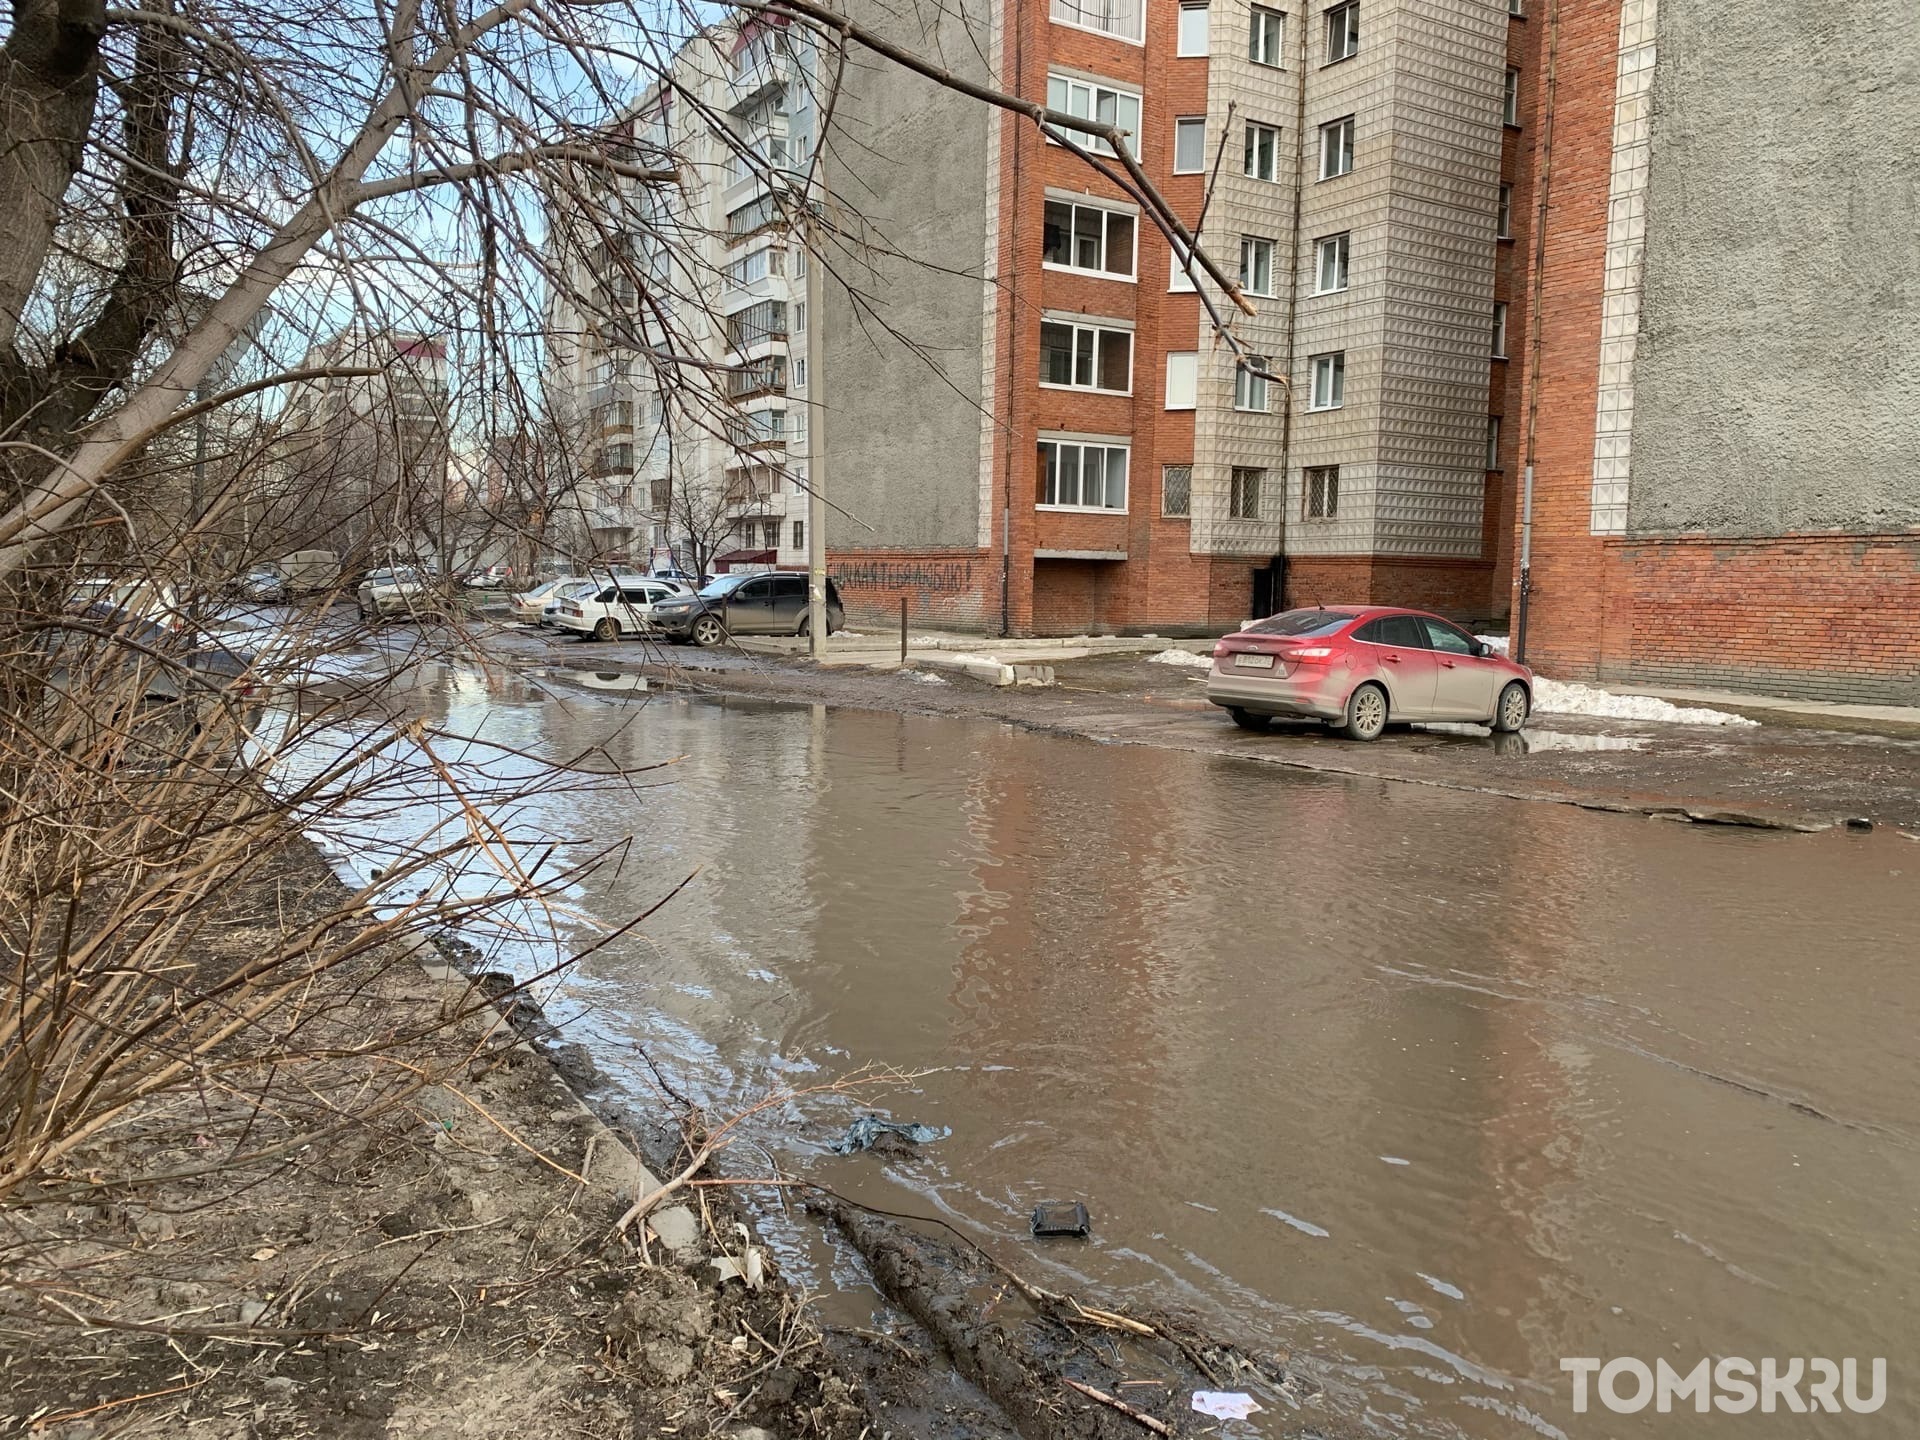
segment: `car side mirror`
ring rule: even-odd
[[[1491,653],[1490,647],[1483,642],[1476,640],[1472,642],[1472,654],[1478,658],[1484,658]]]

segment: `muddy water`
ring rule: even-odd
[[[987,723],[581,692],[564,704],[468,677],[427,697],[449,726],[570,753],[597,742],[628,764],[683,757],[650,789],[568,796],[534,818],[557,834],[638,837],[625,870],[581,893],[586,914],[620,921],[698,866],[696,880],[640,934],[591,956],[558,1002],[581,1017],[608,1068],[643,1089],[631,1045],[643,1042],[680,1085],[721,1108],[757,1097],[772,1079],[811,1084],[869,1060],[929,1073],[882,1108],[955,1131],[904,1168],[829,1155],[823,1146],[855,1111],[839,1099],[807,1100],[754,1132],[778,1162],[894,1209],[939,1210],[1024,1266],[1106,1296],[1188,1306],[1240,1337],[1284,1351],[1325,1386],[1329,1415],[1385,1436],[1914,1435],[1920,1428],[1914,1285],[1920,1270],[1919,845],[1901,836],[1794,836],[1699,828],[1144,749],[1043,738]],[[1887,1357],[1888,1403],[1877,1415],[1574,1415],[1559,1357]],[[1036,1246],[1023,1219],[1036,1200],[1084,1198],[1096,1219],[1092,1243]],[[855,1283],[777,1216],[771,1222],[818,1284]],[[1297,1422],[1270,1413],[1238,1433],[1280,1434]]]

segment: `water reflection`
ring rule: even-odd
[[[1062,1269],[1115,1297],[1141,1289],[1317,1367],[1334,1409],[1390,1433],[1486,1437],[1591,1431],[1570,1415],[1560,1356],[1860,1355],[1897,1351],[1916,1267],[1912,939],[1920,907],[1902,841],[1683,829],[1557,807],[1168,752],[1043,739],[991,724],[751,703],[588,695],[564,704],[513,684],[459,678],[431,690],[447,721],[571,756],[599,746],[619,765],[670,763],[667,785],[565,796],[536,819],[556,833],[636,836],[634,864],[586,886],[582,909],[613,925],[698,867],[697,879],[639,935],[595,953],[566,995],[614,1071],[635,1042],[672,1067],[676,1083],[720,1108],[761,1092],[769,1074],[830,1073],[868,1059],[930,1072],[893,1112],[956,1131],[902,1167],[823,1153],[851,1108],[822,1103],[768,1125],[754,1138],[784,1161],[894,1208],[937,1206],[1037,1271]],[[1042,1250],[1024,1232],[1033,1202],[1084,1198],[1095,1215],[1091,1245]],[[1769,1434],[1759,1419],[1688,1415],[1686,1435]],[[1608,1417],[1609,1436],[1675,1434],[1670,1416]],[[1896,1384],[1880,1420],[1906,1434],[1920,1413]],[[1794,1435],[1847,1434],[1843,1417],[1805,1416]]]

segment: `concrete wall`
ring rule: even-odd
[[[815,397],[826,440],[818,463],[830,501],[851,515],[830,521],[831,545],[859,550],[977,545],[980,533],[980,491],[983,208],[989,160],[987,107],[868,55],[850,59],[824,165],[834,220],[846,237],[829,243],[815,332]],[[867,3],[853,6],[855,16],[895,40],[972,78],[987,79],[978,40],[991,32],[990,10],[979,0],[915,14]]]
[[[1825,5],[1780,5],[1767,0],[1694,0],[1660,9],[1642,315],[1635,367],[1629,535],[1694,532],[1746,537],[1804,531],[1884,532],[1920,526],[1920,142],[1920,7],[1911,0],[1847,0]]]

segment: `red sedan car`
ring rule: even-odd
[[[1485,724],[1505,733],[1521,729],[1529,715],[1534,676],[1528,668],[1507,659],[1445,619],[1424,612],[1377,606],[1337,606],[1285,611],[1221,639],[1215,646],[1206,695],[1244,729],[1263,730],[1274,716],[1316,717],[1356,740],[1375,740],[1391,721],[1457,721]]]

